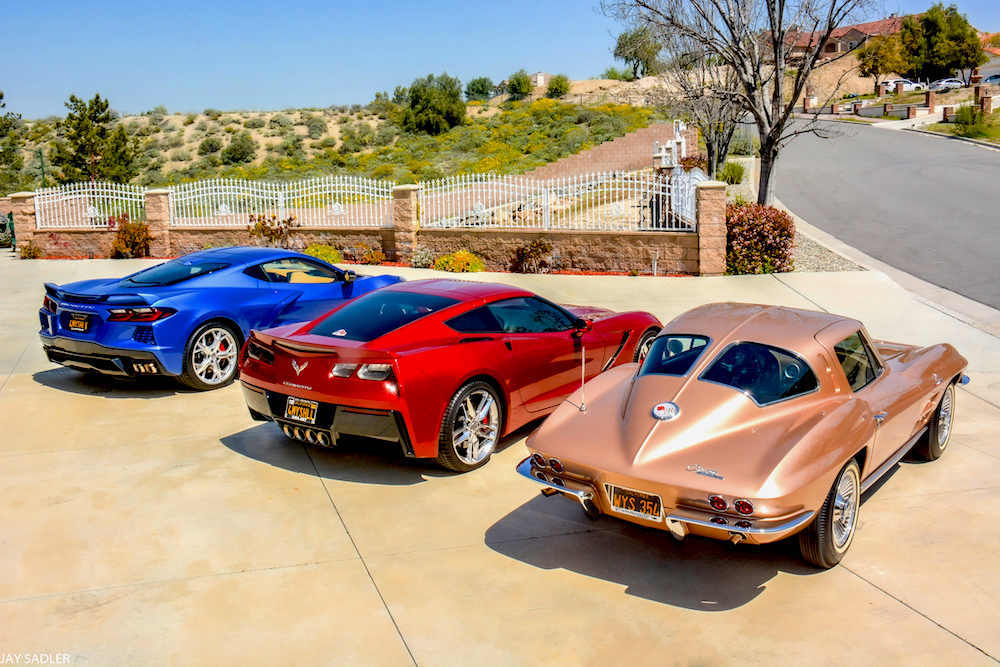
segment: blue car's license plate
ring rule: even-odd
[[[73,312],[69,313],[68,326],[68,330],[84,333],[89,331],[91,316],[89,313],[82,313]]]

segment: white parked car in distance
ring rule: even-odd
[[[889,79],[884,82],[885,83],[887,92],[895,92],[897,83],[903,83],[903,92],[923,90],[925,86],[922,84],[913,82],[907,79],[897,78],[893,79]]]
[[[988,77],[981,82],[981,84],[995,86],[1000,86],[1000,74],[996,74]]]
[[[932,83],[929,88],[930,91],[940,91],[954,89],[959,89],[965,86],[961,80],[954,78],[940,79]]]

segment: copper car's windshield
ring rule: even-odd
[[[639,375],[652,374],[660,374],[682,376],[688,373],[706,347],[709,341],[708,337],[687,335],[664,334],[655,339],[639,371]]]
[[[799,357],[788,351],[756,343],[743,342],[732,345],[719,355],[706,372],[702,374],[701,379],[730,386],[744,392],[759,405],[764,405],[810,392],[818,388],[818,380],[809,366]]]

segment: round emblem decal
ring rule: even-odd
[[[674,419],[679,415],[680,411],[679,407],[674,402],[667,402],[656,405],[653,409],[653,416],[660,420],[668,421]]]

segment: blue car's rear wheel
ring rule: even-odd
[[[209,322],[196,330],[187,343],[184,356],[184,369],[179,378],[185,385],[200,391],[215,389],[230,384],[236,376],[240,346],[240,336],[230,325],[220,322]]]

